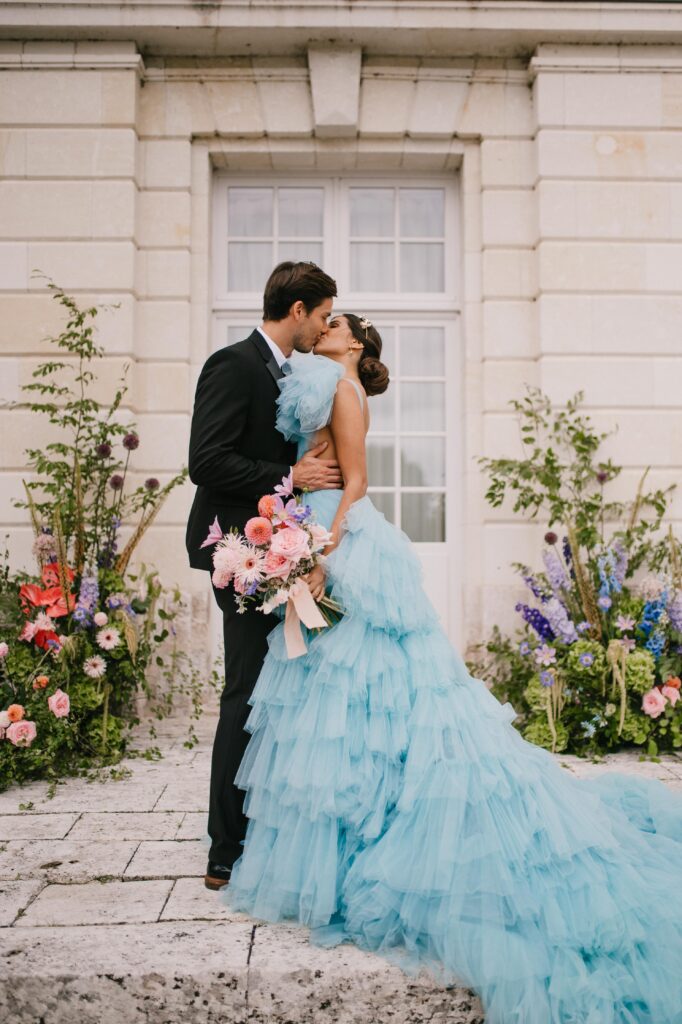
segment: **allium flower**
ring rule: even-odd
[[[579,662],[583,667],[587,667],[591,666],[594,662],[594,655],[590,652],[584,652],[579,655]]]
[[[113,627],[106,627],[98,631],[96,635],[96,640],[99,646],[104,650],[112,650],[116,648],[120,642],[120,634],[119,630]]]
[[[113,474],[109,479],[109,485],[113,491],[119,491],[123,488],[124,482],[124,477],[120,474]]]
[[[100,611],[96,613],[93,617],[93,621],[96,626],[101,627],[105,626],[108,622],[108,617],[106,613]]]
[[[106,442],[102,442],[95,447],[96,454],[102,458],[108,458],[111,454],[112,450],[111,445]]]
[[[604,470],[599,470],[596,474],[596,479],[600,484],[604,484],[608,479],[608,472]]]
[[[612,606],[612,599],[606,594],[601,594],[597,601],[598,606],[603,610],[606,611]]]
[[[94,679],[101,678],[106,673],[106,664],[105,659],[98,655],[94,655],[86,659],[83,665],[83,670],[87,676]]]
[[[57,718],[64,717],[68,715],[70,708],[70,700],[68,694],[58,688],[48,699],[48,708]]]
[[[144,485],[147,490],[151,492],[157,490],[160,486],[159,479],[152,477],[146,479]]]
[[[48,560],[56,556],[56,541],[53,535],[49,533],[41,533],[36,536],[32,546],[32,552],[39,560]]]
[[[6,737],[13,745],[21,747],[29,747],[36,737],[37,731],[35,723],[31,721],[24,720],[22,721],[14,722],[6,728]]]
[[[527,656],[531,651],[530,643],[526,640],[519,642],[519,651],[522,656]]]
[[[534,651],[534,657],[537,664],[545,667],[549,667],[556,662],[556,649],[547,645],[542,645]]]
[[[554,685],[554,672],[547,670],[543,670],[539,675],[539,681],[543,687],[550,687]]]
[[[642,710],[653,719],[659,717],[664,710],[667,703],[666,697],[655,687],[643,695],[642,702]]]
[[[558,542],[558,537],[556,533],[552,531],[548,531],[544,536],[545,543],[549,545],[554,545]]]
[[[675,706],[680,696],[680,689],[672,687],[666,685],[662,687],[661,692],[663,696],[667,698],[670,702],[671,706]]]
[[[0,658],[4,658],[8,655],[9,651],[9,645],[5,642],[0,642]]]
[[[634,630],[635,622],[634,618],[627,616],[619,615],[616,620],[616,628],[621,632],[626,632]]]
[[[139,446],[140,442],[139,437],[135,432],[130,432],[123,437],[122,444],[126,450],[131,451],[136,450]]]

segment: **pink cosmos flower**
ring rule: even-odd
[[[106,613],[100,611],[95,614],[93,618],[94,624],[99,627],[105,626],[108,622],[108,617]]]
[[[50,710],[57,718],[64,717],[68,715],[70,708],[70,700],[68,694],[58,688],[48,699],[47,703]]]
[[[665,697],[670,701],[671,706],[675,706],[676,703],[680,696],[680,692],[677,688],[667,685],[662,687],[661,693]]]
[[[642,696],[642,710],[652,718],[657,718],[664,711],[667,701],[665,696],[657,688],[653,688]]]
[[[307,533],[296,526],[292,526],[277,532],[273,537],[271,545],[271,551],[282,556],[296,565],[301,559],[311,556]]]
[[[22,720],[9,725],[6,730],[6,738],[14,745],[20,747],[29,747],[36,737],[37,731],[35,723],[32,721]]]
[[[266,553],[263,565],[264,574],[266,578],[280,578],[284,579],[288,576],[293,564],[289,559],[271,549]]]
[[[273,531],[271,522],[266,517],[258,516],[248,520],[244,528],[244,533],[247,539],[256,545],[263,545],[269,543],[272,536]]]
[[[0,658],[4,658],[8,655],[9,651],[9,645],[5,642],[0,642]]]

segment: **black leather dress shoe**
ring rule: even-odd
[[[209,860],[204,880],[205,886],[211,890],[219,890],[229,883],[231,875],[231,866],[222,865]]]

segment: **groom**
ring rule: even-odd
[[[294,487],[311,490],[343,487],[338,462],[320,458],[328,442],[317,445],[296,462],[296,448],[275,429],[277,382],[284,374],[281,366],[293,351],[308,352],[328,330],[327,323],[337,291],[335,282],[313,263],[281,262],[273,271],[265,287],[263,322],[247,339],[216,351],[204,364],[196,389],[189,450],[189,475],[197,489],[187,525],[186,542],[191,567],[211,571],[213,547],[201,547],[216,515],[223,532],[234,526],[240,533],[248,519],[257,514],[257,501],[293,470]],[[205,886],[217,890],[229,882],[232,865],[241,854],[247,819],[243,813],[243,794],[233,783],[249,737],[243,728],[249,711],[248,703],[267,651],[267,635],[278,621],[251,608],[238,615],[232,586],[213,592],[222,611],[225,654],[225,682],[212,757],[208,827],[211,840]]]

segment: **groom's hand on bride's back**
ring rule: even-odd
[[[322,454],[328,446],[328,441],[323,441],[308,451],[293,467],[293,479],[294,487],[298,489],[316,490],[325,489],[339,489],[343,487],[343,481],[340,468],[336,460],[321,458]]]

